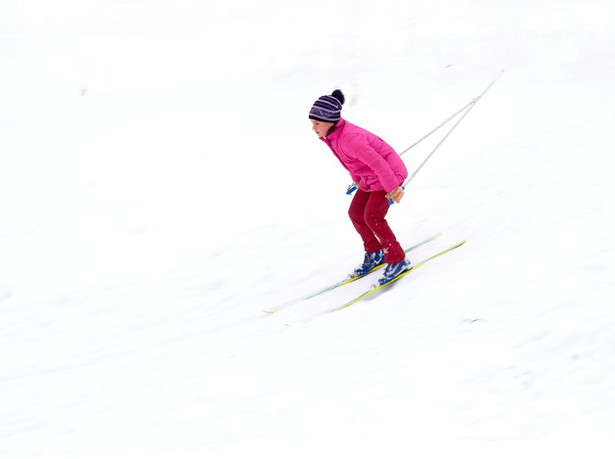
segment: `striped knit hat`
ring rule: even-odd
[[[310,111],[309,116],[310,119],[326,122],[335,123],[341,119],[341,113],[340,115],[345,98],[341,90],[337,89],[330,95],[321,96],[313,105]]]

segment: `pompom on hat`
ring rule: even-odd
[[[332,123],[335,123],[341,119],[341,114],[342,106],[345,102],[345,98],[341,90],[337,89],[330,95],[325,95],[318,98],[314,103],[309,114],[309,118],[315,120]]]

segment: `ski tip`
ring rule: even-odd
[[[267,314],[271,315],[278,312],[280,310],[278,309],[274,309],[270,310],[266,309],[262,309],[262,313],[263,312]]]

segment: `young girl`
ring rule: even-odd
[[[412,267],[385,218],[390,206],[389,199],[399,204],[404,194],[401,185],[408,176],[406,168],[400,156],[390,146],[377,136],[341,118],[341,111],[345,98],[341,90],[337,89],[332,94],[320,97],[313,105],[309,114],[315,133],[329,146],[333,153],[349,172],[354,183],[358,188],[349,209],[350,219],[363,241],[365,252],[364,262],[349,277],[356,277],[364,275],[380,264],[387,263],[384,274],[377,284],[382,285]]]

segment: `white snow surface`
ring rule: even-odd
[[[365,0],[253,1],[3,0],[0,21],[0,458],[12,458],[439,457],[612,457],[615,453],[615,207],[610,200],[615,197],[615,9],[610,1]],[[464,238],[467,244],[412,273],[386,294],[332,314],[312,315],[344,303],[370,285],[370,278],[268,316],[262,311],[339,280],[363,259],[363,246],[347,217],[349,175],[313,133],[307,114],[314,99],[339,87],[347,94],[343,117],[374,132],[401,151],[474,98],[503,71],[502,76],[416,176],[401,204],[392,207],[388,219],[405,247],[441,231],[444,236],[412,253],[414,262]],[[447,131],[449,125],[403,156],[410,171],[415,169]]]

